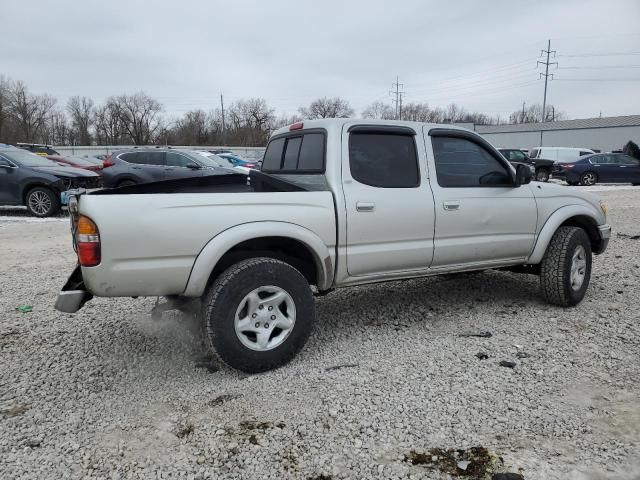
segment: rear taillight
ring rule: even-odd
[[[110,155],[106,157],[105,158],[103,161],[103,168],[105,168],[116,165],[111,161],[112,159],[112,155]]]
[[[254,168],[257,166],[254,164],[244,164],[243,166],[247,168]]]
[[[99,232],[97,227],[93,221],[84,215],[80,215],[77,222],[76,229],[76,242],[78,258],[80,265],[87,267],[97,266],[101,260],[101,249]]]

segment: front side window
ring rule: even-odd
[[[164,155],[166,155],[166,165],[174,167],[185,167],[189,164],[194,164],[195,162],[189,158],[184,155],[174,152],[168,152]]]
[[[438,183],[443,188],[461,187],[512,186],[511,174],[505,166],[487,150],[483,146],[464,138],[439,136],[432,138],[432,142]]]
[[[636,166],[640,165],[640,160],[637,159],[627,155],[621,155],[619,156],[618,156],[620,165],[621,164],[628,165],[632,165]]]
[[[412,188],[419,186],[419,176],[417,152],[413,135],[407,135],[387,133],[354,133],[349,136],[349,163],[352,177],[358,182],[375,187],[388,188]]]

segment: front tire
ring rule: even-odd
[[[536,181],[543,182],[548,182],[550,177],[550,171],[545,168],[541,168],[536,171]]]
[[[232,367],[248,373],[256,373],[278,368],[293,359],[306,343],[315,322],[315,306],[311,290],[305,277],[291,265],[272,258],[261,257],[248,259],[231,266],[216,279],[203,302],[202,317],[209,346],[223,362]]]
[[[596,184],[597,182],[597,175],[593,172],[585,172],[581,175],[580,180],[580,184],[586,186],[591,186]]]
[[[25,198],[26,206],[31,215],[41,218],[51,216],[58,212],[60,209],[60,200],[56,194],[51,190],[45,187],[35,187],[28,192]]]
[[[560,227],[554,234],[548,246],[541,263],[540,281],[542,294],[549,303],[565,307],[577,305],[584,297],[590,281],[592,262],[592,254],[590,240],[587,234],[583,229],[575,227]]]

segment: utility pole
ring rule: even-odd
[[[223,99],[223,95],[221,92],[220,97],[221,104],[222,124],[222,139],[223,147],[225,143],[226,145],[226,134],[225,136],[226,130],[225,123],[224,104]]]
[[[523,100],[522,109],[522,115],[520,124],[521,123],[525,123],[525,104],[526,104]]]
[[[393,102],[395,105],[395,115],[396,119],[401,119],[402,115],[402,96],[405,92],[399,90],[405,85],[399,83],[399,76],[396,77],[396,82],[392,84],[392,90],[395,86],[395,90],[390,91],[390,95],[395,96]]]
[[[550,55],[553,54],[553,58],[555,58],[556,52],[551,50],[550,45],[550,40],[548,40],[548,45],[546,50],[541,50],[540,58],[546,54],[546,61],[537,61],[537,65],[541,64],[545,66],[545,73],[539,73],[539,79],[544,77],[545,81],[542,114],[542,122],[544,123],[546,120],[546,107],[547,91],[548,79],[550,75],[553,80],[553,74],[549,74],[549,65],[558,65],[558,62],[550,62]],[[542,128],[540,134],[540,146],[542,146]]]

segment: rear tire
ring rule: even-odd
[[[536,181],[543,182],[548,182],[550,177],[550,173],[548,169],[544,168],[541,168],[536,171],[536,178],[535,176]]]
[[[57,213],[60,209],[60,200],[55,192],[45,187],[35,187],[28,192],[25,198],[25,203],[27,208],[31,215],[42,218],[51,216]]]
[[[575,227],[560,227],[554,234],[548,246],[541,263],[540,282],[542,293],[547,302],[564,307],[577,305],[584,297],[590,281],[592,262],[592,254],[590,240],[587,234],[583,229]]]
[[[209,346],[220,359],[229,366],[248,373],[264,372],[284,365],[294,358],[304,346],[313,328],[315,321],[315,308],[312,292],[306,279],[298,270],[286,263],[272,258],[261,257],[248,259],[231,266],[217,278],[210,288],[202,305],[202,317]]]
[[[597,182],[597,177],[596,173],[587,171],[583,173],[580,178],[580,184],[586,186],[591,186],[596,184]]]

